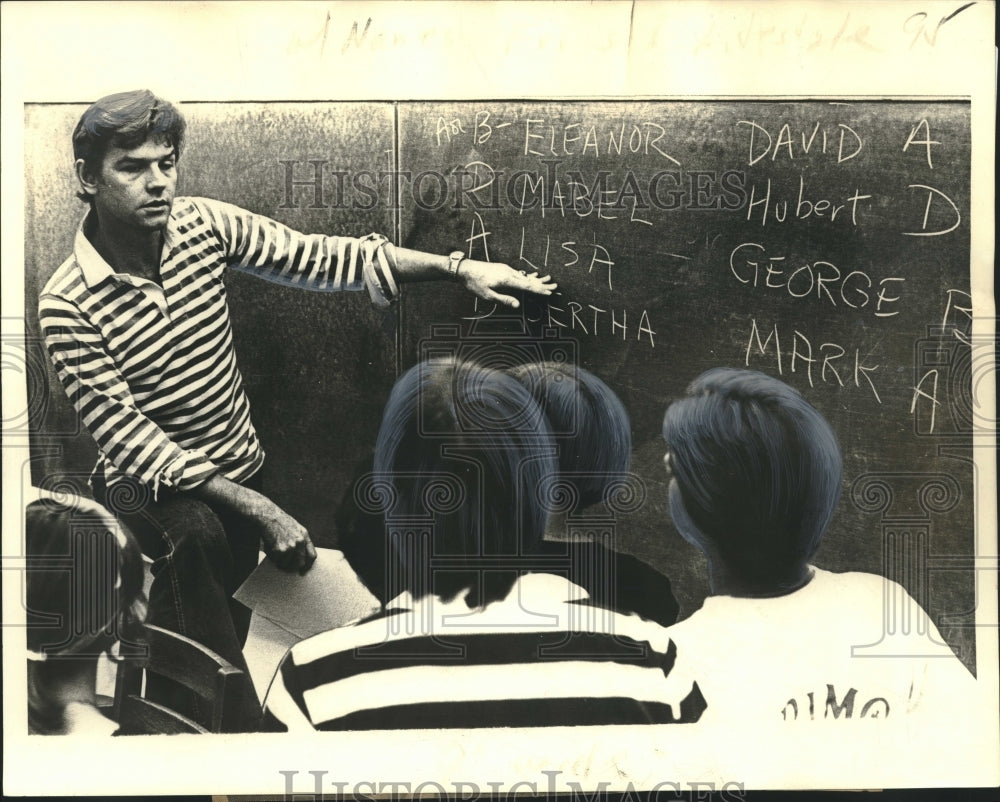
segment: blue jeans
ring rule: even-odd
[[[147,622],[189,637],[213,650],[245,673],[236,708],[237,731],[256,731],[262,713],[242,650],[249,628],[251,611],[231,596],[257,566],[260,536],[253,523],[223,508],[215,507],[186,493],[177,493],[155,500],[147,487],[125,480],[105,488],[96,476],[94,483],[95,498],[124,523],[135,536],[145,554],[153,561]],[[205,712],[194,695],[166,679],[147,677],[147,696],[199,721]],[[242,484],[259,492],[261,485],[259,472]]]

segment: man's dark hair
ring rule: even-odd
[[[577,493],[576,508],[582,509],[604,500],[607,490],[627,475],[630,467],[632,443],[629,417],[619,397],[596,375],[577,365],[547,361],[519,365],[507,371],[527,387],[542,409],[550,423],[559,449],[559,474],[568,479]]]
[[[517,380],[497,370],[451,360],[433,360],[413,366],[397,380],[386,406],[375,449],[374,468],[376,477],[384,477],[389,485],[382,493],[390,535],[403,570],[402,586],[417,598],[432,593],[449,600],[466,588],[472,588],[466,599],[472,608],[506,597],[517,577],[519,560],[537,550],[546,529],[550,486],[557,474],[554,442],[544,416],[526,389]],[[422,538],[420,530],[433,532],[430,538]]]
[[[839,501],[843,464],[836,436],[827,421],[796,390],[777,379],[755,371],[718,368],[705,372],[689,386],[687,397],[669,406],[662,424],[672,471],[686,515],[748,592],[764,595],[786,592],[800,584],[806,564],[813,555]]]
[[[82,159],[90,170],[99,170],[109,148],[113,146],[128,149],[137,147],[151,138],[163,141],[172,146],[179,158],[182,149],[186,125],[183,117],[174,105],[143,89],[108,95],[93,103],[82,115],[73,133],[74,160]],[[91,202],[91,196],[81,192],[77,196],[82,200]]]

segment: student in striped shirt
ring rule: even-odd
[[[545,555],[539,553],[558,470],[555,445],[547,420],[525,387],[506,373],[468,363],[440,360],[417,364],[398,379],[387,404],[376,446],[374,480],[382,501],[391,545],[401,559],[403,594],[378,616],[308,638],[289,649],[266,695],[264,730],[285,731],[512,727],[695,722],[706,705],[663,627],[635,616],[580,606],[588,594],[565,577],[544,571]]]
[[[263,457],[236,361],[223,278],[226,267],[236,266],[265,278],[322,291],[367,291],[375,305],[387,305],[397,298],[399,282],[451,277],[481,298],[517,307],[514,291],[549,294],[554,287],[546,277],[524,275],[504,265],[464,259],[459,251],[447,257],[398,248],[377,234],[361,238],[301,234],[263,217],[212,199],[173,197],[186,124],[175,107],[143,89],[104,97],[84,112],[73,135],[76,176],[89,209],[80,226],[72,254],[47,283],[40,296],[39,317],[48,350],[62,384],[98,445],[100,456],[92,478],[95,496],[130,525],[154,563],[149,620],[197,639],[245,670],[241,648],[249,625],[249,612],[229,597],[255,566],[260,540],[270,558],[287,571],[306,571],[316,556],[306,529],[259,491]],[[259,704],[248,681],[244,706],[249,727],[260,714]]]

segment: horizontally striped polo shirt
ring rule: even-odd
[[[251,421],[249,405],[236,361],[223,275],[229,265],[270,280],[321,291],[368,291],[374,303],[382,306],[397,298],[393,254],[384,237],[373,234],[363,239],[298,233],[272,220],[222,202],[201,198],[176,198],[164,232],[159,284],[112,270],[85,235],[86,216],[76,236],[73,255],[55,272],[40,294],[39,317],[47,348],[62,384],[101,451],[95,473],[103,473],[109,485],[129,475],[154,489],[192,490],[217,472],[234,481],[245,480],[259,469],[265,457]]]
[[[263,729],[273,731],[412,729],[692,723],[699,719],[707,704],[664,627],[638,617],[573,603],[586,597],[586,592],[563,577],[547,574],[522,575],[507,598],[471,612],[462,598],[446,603],[432,596],[356,624],[324,632],[295,644],[284,657],[266,696]]]

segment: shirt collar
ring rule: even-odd
[[[97,251],[85,232],[94,213],[92,208],[82,218],[75,237],[74,248],[74,256],[79,266],[84,280],[88,288],[92,289],[107,278],[128,275],[116,272]],[[161,252],[160,265],[164,261],[173,241],[172,230],[168,219],[168,223],[163,230],[163,244]]]
[[[767,608],[773,610],[782,605],[788,604],[801,605],[807,594],[811,594],[820,586],[826,584],[827,579],[832,573],[810,565],[811,575],[809,581],[790,592],[772,596],[734,596],[726,594],[709,595],[703,600],[702,609],[727,610],[734,604],[739,604],[746,607]]]
[[[99,283],[105,279],[115,275],[113,270],[98,252],[85,234],[85,229],[93,212],[92,208],[84,216],[77,230],[74,246],[74,255],[88,288],[92,289]]]

